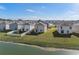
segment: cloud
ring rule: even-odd
[[[0,6],[0,10],[5,10],[6,8],[4,6]]]
[[[32,9],[26,9],[27,12],[32,12],[32,13],[36,11]]]
[[[79,4],[73,4],[71,9],[70,9],[64,13],[64,14],[59,17],[59,19],[66,20],[79,20]]]
[[[26,11],[34,14],[39,14],[39,15],[43,13],[43,12],[39,10],[27,9],[26,10]]]

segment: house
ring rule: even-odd
[[[50,28],[54,27],[55,25],[52,23],[47,23],[47,27]]]
[[[79,33],[79,23],[75,23],[74,25],[73,23],[72,30],[74,33]]]
[[[6,24],[6,28],[4,29],[9,30],[10,30],[10,23],[12,22],[5,22]]]
[[[0,22],[0,31],[4,31],[6,26],[5,22]]]
[[[34,29],[34,24],[27,22],[29,23],[25,23],[24,26],[24,31],[28,31],[29,29],[29,31],[33,29]]]
[[[17,30],[18,24],[14,22],[10,23],[9,27],[11,31],[12,30]]]
[[[20,23],[16,23],[18,24],[17,29],[23,31],[24,31],[24,23],[22,22],[18,22]]]
[[[39,33],[48,31],[47,30],[47,24],[44,23],[40,21],[38,21],[35,25],[34,32]]]
[[[57,32],[60,34],[71,34],[72,32],[72,25],[74,25],[70,22],[67,22],[65,21],[57,25]]]

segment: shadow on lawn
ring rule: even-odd
[[[6,33],[11,31],[13,30],[4,30],[0,32]]]
[[[43,32],[37,33],[33,31],[32,31],[26,35],[38,35],[43,34]]]
[[[54,36],[55,37],[62,37],[67,38],[71,38],[71,34],[60,34],[56,31],[52,33]]]
[[[72,33],[72,35],[79,37],[79,33]]]
[[[25,32],[26,31],[17,30],[13,33],[17,34],[21,34]]]

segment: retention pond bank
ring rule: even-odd
[[[65,55],[69,54],[67,55],[74,54],[79,54],[79,51],[77,50],[64,49],[54,48],[50,48],[40,47],[38,46],[25,44],[17,43],[8,42],[0,41],[0,54],[3,55]]]

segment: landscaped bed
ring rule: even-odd
[[[21,43],[28,44],[36,45],[44,47],[50,47],[63,48],[75,49],[79,49],[79,37],[72,35],[70,36],[72,37],[54,37],[53,32],[57,31],[56,30],[56,28],[50,28],[52,29],[47,29],[49,30],[45,33],[44,33],[37,35],[26,35],[22,37],[18,36],[13,37],[11,36],[7,36],[6,33],[0,32],[0,40],[2,41],[6,41],[17,42]]]
[[[60,34],[56,31],[52,33],[54,36],[55,37],[62,37],[66,38],[69,37],[70,38],[72,34]]]

